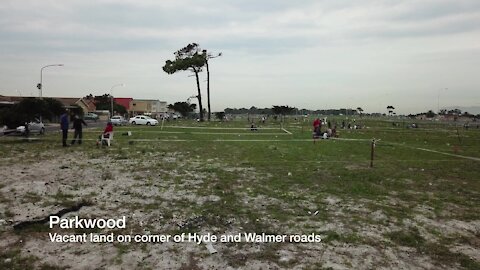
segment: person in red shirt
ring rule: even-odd
[[[108,122],[106,127],[103,133],[105,135],[108,133],[113,132],[113,124],[110,122]]]
[[[104,130],[102,135],[99,136],[99,140],[97,142],[97,146],[99,145],[102,140],[102,137],[108,138],[113,131],[113,124],[110,122],[108,122],[107,125]]]
[[[321,122],[319,118],[316,118],[313,123],[314,131],[314,135],[317,139],[320,135],[321,125]]]

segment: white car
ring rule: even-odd
[[[110,120],[110,121],[112,124],[117,126],[118,125],[125,125],[129,122],[122,116],[113,116]]]
[[[34,133],[43,134],[45,133],[45,127],[43,123],[39,120],[37,119],[34,121],[32,121],[28,123],[28,130],[30,134]],[[23,125],[16,128],[17,133],[19,133],[23,135],[26,135],[26,132],[25,125]]]
[[[133,125],[157,125],[158,123],[158,121],[148,116],[142,115],[138,115],[134,117],[129,119],[129,123]]]

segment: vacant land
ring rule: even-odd
[[[117,127],[112,147],[96,147],[94,142],[100,130],[85,129],[83,144],[62,149],[58,132],[28,139],[0,137],[0,269],[23,269],[32,268],[55,269],[136,269],[465,269],[480,269],[480,130],[475,128],[467,130],[451,125],[420,123],[419,129],[407,129],[401,120],[397,126],[386,120],[356,119],[366,128],[357,130],[339,130],[340,138],[312,142],[310,121],[292,119],[282,123],[268,120],[266,124],[258,123],[258,131],[251,131],[246,119],[227,122],[198,123],[187,121],[164,123],[164,127]],[[60,243],[50,241],[49,233],[70,234],[85,233],[143,235],[194,233],[219,235],[245,233],[263,233],[279,235],[318,234],[322,236],[322,243],[249,243],[245,242],[211,243],[217,253],[211,254],[206,244],[184,243]],[[79,210],[67,213],[63,217],[100,218],[127,218],[126,229],[49,229],[48,224],[39,223],[13,227],[24,221],[38,220],[81,203],[85,204]],[[377,138],[374,167],[370,168],[371,138]],[[131,136],[121,135],[131,130]]]

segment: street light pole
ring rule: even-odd
[[[47,65],[42,67],[41,69],[40,76],[40,82],[37,86],[37,87],[39,90],[40,91],[39,94],[40,99],[42,99],[43,95],[42,91],[43,87],[43,69],[48,67],[55,66],[63,66],[63,64],[50,64],[52,65]]]
[[[122,84],[113,85],[111,88],[110,95],[111,93],[111,117],[112,117],[114,112],[113,107],[113,90],[116,86],[117,87],[121,86],[122,87],[126,85],[122,83]]]

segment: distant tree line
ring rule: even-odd
[[[294,107],[284,106],[274,106],[270,108],[258,108],[253,106],[248,109],[246,108],[227,108],[224,110],[225,114],[252,114],[273,115],[277,114],[290,115],[304,114],[323,115],[357,115],[364,111],[363,110],[349,109],[344,108],[340,109],[316,110],[303,109],[299,109]]]
[[[471,118],[480,118],[480,114],[475,115],[468,112],[463,112],[459,109],[455,109],[449,110],[443,109],[437,114],[431,110],[427,111],[427,112],[416,114],[409,114],[408,117],[413,118],[417,117],[418,116],[425,115],[426,118],[433,118],[438,115],[447,116],[454,116],[458,117],[461,116]]]

